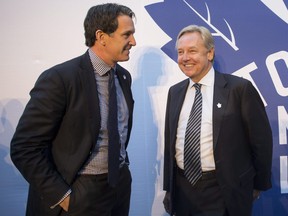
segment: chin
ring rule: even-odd
[[[122,60],[119,61],[127,61],[131,58],[128,56],[126,56],[120,59]]]
[[[124,58],[118,60],[118,62],[122,62],[130,60],[129,59],[129,57],[127,58],[124,59]]]
[[[192,73],[188,71],[183,70],[184,75],[190,78],[193,76],[193,73]]]

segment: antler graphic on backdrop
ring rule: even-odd
[[[232,30],[230,26],[226,20],[224,19],[225,22],[228,27],[231,36],[231,40],[227,38],[224,34],[213,25],[212,25],[211,21],[210,12],[207,4],[205,3],[207,11],[207,19],[206,19],[197,11],[185,0],[182,1],[192,10],[205,22],[216,32],[211,34],[214,36],[219,36],[223,38],[235,51],[239,50],[239,49],[236,45],[235,38]]]

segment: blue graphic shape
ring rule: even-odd
[[[177,53],[175,49],[177,35],[183,27],[193,24],[204,26],[210,30],[214,37],[216,49],[215,48],[216,55],[214,65],[215,69],[223,73],[227,73],[231,74],[240,69],[252,63],[256,66],[250,74],[253,80],[267,103],[266,108],[272,129],[274,146],[273,151],[272,188],[261,195],[261,199],[255,202],[253,216],[288,215],[288,195],[280,192],[280,165],[279,156],[288,155],[288,150],[287,145],[279,145],[279,135],[277,107],[282,106],[288,111],[288,104],[287,96],[282,96],[277,93],[276,87],[271,78],[272,71],[267,67],[266,59],[282,51],[287,52],[286,59],[288,58],[288,45],[287,41],[288,31],[287,23],[278,16],[263,3],[259,0],[244,0],[240,1],[222,0],[209,0],[203,1],[181,0],[166,0],[162,2],[148,5],[145,8],[156,23],[171,39],[168,43],[164,44],[161,50],[177,63]],[[283,58],[274,62],[279,77],[280,77],[283,87],[288,87],[288,70],[287,65]]]
[[[220,66],[228,73],[233,72],[242,67],[254,61],[259,62],[263,62],[263,55],[265,58],[270,54],[282,50],[287,50],[288,46],[287,39],[288,31],[287,24],[277,16],[259,0],[254,0],[232,1],[226,0],[216,1],[214,0],[200,1],[167,0],[163,2],[150,5],[145,7],[149,14],[164,32],[171,37],[170,41],[162,47],[162,51],[175,61],[177,60],[177,54],[175,51],[175,43],[178,32],[185,26],[193,24],[202,25],[206,27],[213,33],[215,32],[211,25],[215,27],[229,39],[231,36],[229,25],[235,37],[235,42],[239,50],[233,49],[222,37],[214,36],[216,47],[216,57]],[[202,19],[191,8],[191,7],[197,11],[202,16],[206,18],[210,17],[210,25]],[[225,67],[219,63],[224,63],[220,58],[225,57]],[[258,48],[261,48],[260,56]],[[267,23],[273,23],[268,26]]]

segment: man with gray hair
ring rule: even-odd
[[[189,78],[176,84],[169,89],[166,111],[165,128],[164,173],[164,189],[166,193],[163,201],[166,211],[172,215],[184,216],[251,216],[253,201],[260,196],[260,192],[271,188],[272,140],[272,133],[264,105],[257,91],[249,81],[229,74],[222,74],[214,70],[213,65],[215,50],[213,38],[209,30],[202,26],[190,25],[181,30],[177,38],[176,47],[178,55],[178,64],[181,71]]]

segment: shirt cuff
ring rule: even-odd
[[[63,200],[69,196],[71,194],[72,190],[70,188],[61,199],[54,205],[49,208],[52,209],[53,209],[57,206],[62,202],[63,202]]]

